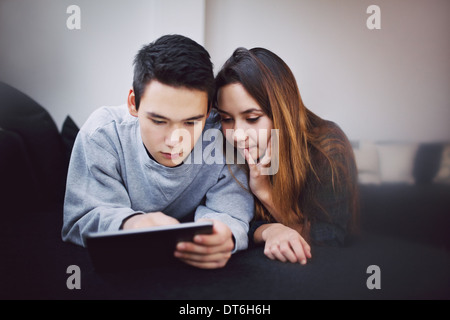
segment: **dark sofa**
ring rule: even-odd
[[[408,185],[394,184],[373,186],[361,185],[361,236],[351,245],[343,248],[325,247],[312,247],[313,257],[306,266],[272,261],[265,257],[260,246],[235,254],[224,268],[216,270],[201,270],[179,263],[130,272],[97,273],[93,268],[86,249],[61,241],[61,234],[64,185],[70,151],[78,129],[71,119],[67,118],[60,133],[47,111],[30,98],[6,84],[0,84],[0,186],[2,230],[0,234],[0,299],[125,299],[216,300],[377,299],[450,299],[450,209],[450,186],[427,183]],[[67,270],[73,264],[81,269],[81,289],[68,289],[67,282],[70,274]],[[374,264],[380,268],[381,289],[369,289],[367,283],[371,274],[367,269]]]

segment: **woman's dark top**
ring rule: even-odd
[[[299,195],[299,202],[302,212],[309,218],[310,224],[310,240],[312,244],[320,245],[339,246],[345,245],[350,239],[349,229],[348,225],[353,216],[352,211],[357,209],[356,203],[354,202],[357,198],[356,189],[347,186],[357,186],[357,172],[352,149],[344,132],[334,123],[329,121],[325,121],[325,128],[327,133],[322,137],[330,147],[335,143],[346,146],[337,152],[333,149],[329,154],[339,165],[336,171],[335,182],[335,187],[333,187],[332,171],[329,163],[325,156],[314,147],[310,147],[312,161],[317,177],[312,171],[308,174],[303,193]],[[253,236],[257,228],[266,223],[277,222],[273,220],[271,221],[253,221],[250,226],[249,237],[250,243],[254,245]],[[346,167],[346,171],[341,169]]]

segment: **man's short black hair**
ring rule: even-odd
[[[139,108],[140,100],[146,87],[152,80],[156,80],[166,85],[177,87],[184,87],[204,91],[208,93],[208,110],[209,110],[214,92],[214,80],[213,67],[209,54],[204,47],[191,39],[180,35],[165,35],[150,44],[143,46],[137,54],[134,61],[134,69],[133,88],[135,95],[135,100],[136,108]]]

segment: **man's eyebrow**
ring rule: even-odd
[[[255,108],[252,108],[248,109],[244,111],[240,112],[240,114],[248,114],[254,112],[258,112],[263,113],[263,111],[259,109]],[[228,114],[226,115],[231,115],[231,114],[227,112],[222,110],[219,108],[216,109],[221,113]]]
[[[148,115],[152,117],[167,120],[169,121],[172,120],[166,117],[153,112],[147,112],[147,116]],[[186,119],[180,120],[183,121],[187,121],[198,120],[203,118],[207,115],[198,115]]]
[[[193,117],[191,117],[183,120],[181,121],[198,120],[203,118],[207,115],[198,115]]]

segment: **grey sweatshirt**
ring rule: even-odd
[[[117,107],[103,107],[93,113],[79,131],[73,149],[69,167],[64,207],[63,240],[85,246],[83,237],[87,232],[109,231],[118,230],[125,219],[134,214],[160,211],[179,220],[193,215],[195,220],[203,218],[220,220],[230,228],[235,239],[235,251],[247,248],[249,222],[253,216],[253,196],[236,182],[235,177],[248,189],[248,181],[245,173],[235,165],[228,165],[223,161],[211,161],[211,154],[203,152],[203,161],[198,165],[198,157],[193,152],[188,156],[192,159],[176,167],[166,167],[150,158],[141,138],[138,119],[129,115],[127,105]],[[220,139],[207,139],[200,137],[194,150],[223,150]],[[219,129],[218,124],[209,117],[203,132],[209,129]]]

